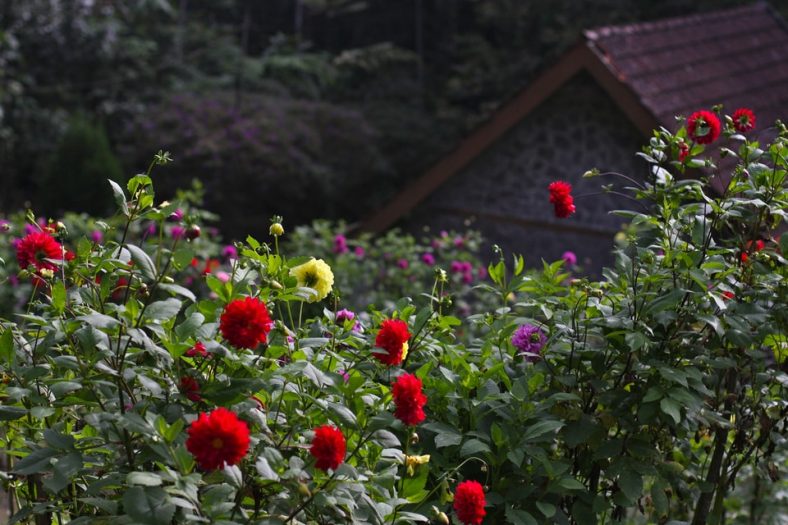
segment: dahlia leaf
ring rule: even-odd
[[[16,355],[13,340],[13,334],[11,328],[6,328],[0,337],[0,362],[4,363],[7,367],[9,369],[13,368]]]
[[[136,245],[130,244],[125,247],[130,251],[132,261],[138,267],[139,267],[145,277],[152,280],[156,280],[156,270],[153,262],[146,252]]]
[[[111,186],[116,203],[121,210],[124,215],[129,216],[129,211],[125,195],[123,190],[118,183],[110,179],[107,179]]]

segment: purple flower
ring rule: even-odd
[[[0,220],[0,232],[6,232],[10,231],[11,227],[11,223],[9,221],[5,220]]]
[[[561,257],[564,262],[566,266],[573,266],[577,264],[577,257],[575,253],[571,251],[565,251],[562,255]]]
[[[402,258],[397,261],[397,266],[402,269],[406,269],[409,267],[409,263],[407,259],[403,258]]]
[[[157,226],[155,222],[150,222],[143,232],[143,238],[155,235],[157,232]]]
[[[459,248],[463,246],[465,241],[464,242],[464,238],[460,236],[456,236],[453,242],[455,247]]]
[[[184,211],[182,209],[178,208],[168,216],[167,221],[169,222],[173,222],[177,223],[181,221],[182,220],[184,215]]]
[[[357,246],[354,251],[356,256],[360,259],[364,257],[365,255],[365,249],[361,246]]]
[[[185,232],[185,228],[184,228],[180,226],[173,226],[171,230],[171,235],[173,239],[180,239],[184,236]]]
[[[486,279],[488,276],[488,271],[486,267],[482,265],[482,266],[479,267],[478,272],[478,277],[481,281],[482,280]]]
[[[28,223],[24,225],[24,229],[23,230],[24,236],[26,236],[39,231],[40,230],[31,224]]]
[[[236,248],[232,245],[227,245],[222,249],[221,253],[222,257],[228,260],[238,259],[238,253]]]
[[[343,323],[346,321],[351,321],[355,319],[355,313],[349,310],[345,309],[340,309],[336,314],[336,323]]]
[[[91,241],[97,244],[99,244],[103,243],[104,237],[103,232],[99,230],[95,230],[91,232],[90,237]]]
[[[537,326],[529,324],[523,324],[514,333],[511,339],[511,343],[523,354],[526,361],[533,362],[539,359],[542,350],[547,340],[546,336],[542,330]]]
[[[347,240],[345,236],[341,234],[337,234],[334,239],[334,245],[333,249],[334,253],[341,254],[348,253],[349,249],[347,245]]]
[[[421,260],[426,264],[430,266],[432,266],[436,263],[435,258],[432,253],[426,252],[428,253],[425,253],[421,256]]]
[[[338,372],[342,377],[344,382],[347,383],[349,380],[349,372],[348,372],[345,370],[339,370]]]

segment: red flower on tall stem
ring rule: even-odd
[[[549,201],[554,205],[555,215],[559,218],[567,218],[574,213],[576,210],[571,193],[572,187],[569,183],[562,181],[555,181],[550,184],[548,188],[550,196]]]
[[[250,442],[248,425],[239,419],[236,414],[222,407],[220,407],[209,413],[201,413],[196,421],[191,424],[187,431],[188,435],[186,442],[187,449],[194,457],[200,467],[205,470],[216,470],[226,465],[235,465],[246,455]]]
[[[733,113],[732,117],[734,128],[741,133],[747,132],[755,128],[756,118],[754,112],[748,108],[739,108]]]
[[[46,259],[55,260],[63,260],[65,256],[62,245],[51,235],[45,232],[34,232],[29,234],[19,241],[16,247],[16,252],[17,260],[21,269],[26,269],[32,265],[39,272],[44,269],[53,271],[57,269],[57,265]]]
[[[220,320],[220,331],[225,339],[237,348],[255,349],[259,344],[267,342],[267,334],[271,331],[272,321],[265,304],[257,298],[247,297],[243,299],[238,299],[229,303],[222,314]]]
[[[425,419],[425,414],[423,408],[427,401],[427,397],[422,390],[422,381],[414,375],[406,373],[398,377],[392,388],[392,394],[396,407],[394,415],[405,424],[411,426],[417,425]]]
[[[346,449],[346,441],[341,431],[336,427],[329,425],[324,425],[314,429],[315,435],[310,449],[310,453],[316,460],[316,468],[320,469],[324,471],[330,469],[335,470],[344,460]]]
[[[713,142],[720,136],[721,126],[719,119],[714,113],[704,110],[700,110],[691,114],[687,120],[687,128],[688,136],[695,142],[701,144],[709,144]]]
[[[480,525],[486,513],[484,509],[486,502],[483,487],[479,482],[472,480],[466,480],[459,484],[455,492],[453,507],[459,520],[465,525]]]
[[[376,337],[375,346],[386,351],[385,353],[381,352],[374,352],[373,356],[380,361],[388,365],[396,365],[402,362],[407,352],[407,342],[410,337],[407,325],[404,321],[396,319],[389,319],[383,321],[379,332]]]

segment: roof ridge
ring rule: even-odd
[[[679,16],[670,17],[652,21],[638,22],[627,24],[603,26],[583,30],[583,36],[593,42],[600,38],[623,34],[638,33],[642,34],[670,28],[675,28],[694,25],[701,21],[708,22],[738,14],[750,12],[754,13],[765,12],[774,18],[774,12],[766,1],[758,0],[751,4],[733,7],[727,9],[702,12]]]

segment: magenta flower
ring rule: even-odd
[[[184,237],[185,233],[185,228],[184,228],[180,226],[173,226],[171,230],[171,235],[173,239],[180,239]]]
[[[564,262],[566,266],[573,266],[577,264],[577,258],[575,253],[571,251],[565,251],[562,255],[561,257]]]
[[[184,211],[182,209],[178,208],[168,216],[167,221],[169,222],[173,222],[177,223],[181,221],[182,220],[184,215]]]
[[[409,267],[409,263],[407,259],[403,258],[402,258],[398,260],[397,265],[398,267],[402,269],[406,269]]]
[[[355,255],[360,259],[364,257],[365,255],[365,249],[361,246],[357,246],[354,251]]]
[[[435,258],[432,253],[426,252],[428,253],[425,253],[421,256],[421,260],[426,264],[430,266],[432,266],[436,263]]]
[[[228,260],[238,259],[238,253],[236,248],[232,245],[228,245],[223,248],[221,253],[222,257]]]
[[[346,321],[351,321],[355,319],[355,313],[349,310],[345,309],[340,309],[336,314],[336,323],[343,323]]]
[[[95,230],[91,232],[90,237],[91,241],[97,244],[101,244],[103,242],[104,238],[103,232],[99,230]]]
[[[337,234],[334,239],[334,245],[333,249],[334,253],[341,254],[348,253],[349,249],[347,245],[347,240],[345,236],[341,234]]]
[[[514,333],[511,339],[511,343],[520,353],[524,355],[525,360],[529,362],[533,362],[539,359],[542,350],[547,340],[546,336],[542,330],[537,326],[529,324],[523,324]]]

